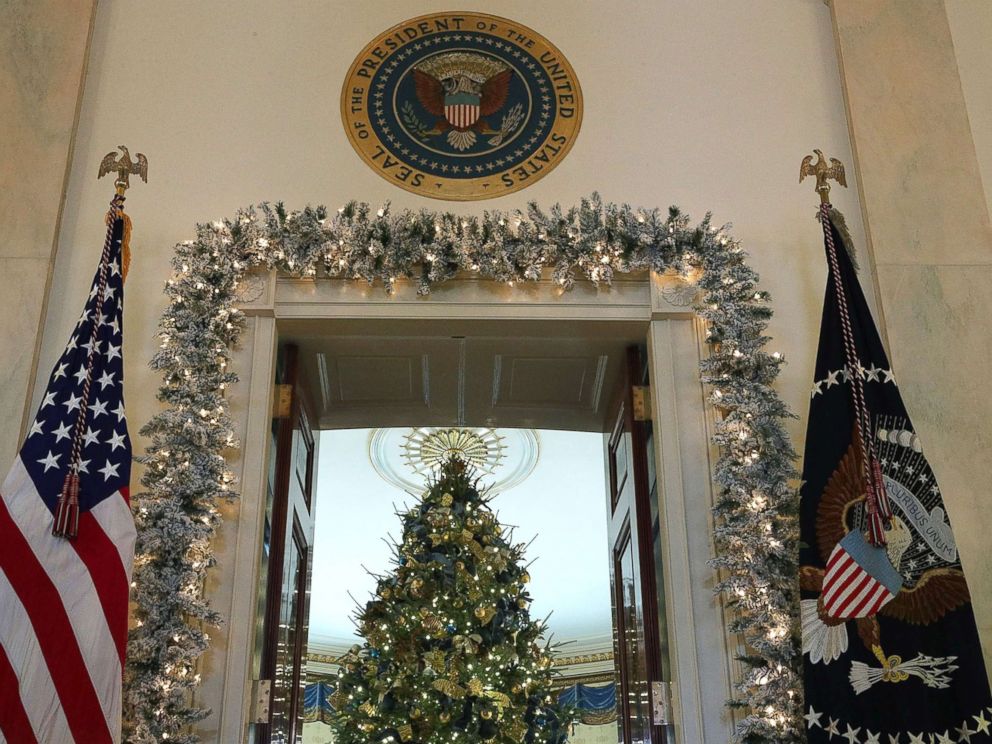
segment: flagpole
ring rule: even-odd
[[[886,544],[885,527],[893,515],[882,477],[881,468],[876,457],[870,430],[870,417],[865,399],[862,369],[853,331],[847,297],[838,259],[832,216],[834,209],[830,201],[831,179],[846,188],[846,177],[843,163],[834,158],[827,159],[820,150],[813,150],[818,162],[813,163],[813,155],[806,156],[801,163],[800,183],[808,176],[815,176],[815,190],[820,198],[818,217],[823,231],[825,246],[837,302],[839,313],[855,418],[855,425],[861,457],[866,490],[866,509],[868,517],[868,539],[871,544],[882,547]]]
[[[80,481],[79,474],[94,365],[97,354],[97,340],[100,327],[99,316],[105,302],[109,267],[109,258],[112,251],[115,231],[118,220],[122,222],[121,238],[122,250],[121,268],[122,280],[126,279],[130,258],[129,240],[131,231],[131,220],[124,212],[125,191],[130,187],[129,175],[134,173],[147,182],[147,160],[143,154],[137,154],[137,162],[132,162],[126,146],[118,146],[123,155],[118,159],[113,151],[103,158],[98,173],[98,179],[111,172],[116,170],[115,192],[105,219],[107,228],[99,266],[96,312],[98,317],[94,321],[89,341],[81,400],[73,430],[68,467],[61,491],[57,500],[52,532],[55,536],[71,539],[77,537],[80,516],[79,497]]]

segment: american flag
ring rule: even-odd
[[[131,455],[123,398],[121,241],[125,225],[116,205],[101,263],[104,267],[105,287],[101,297],[101,273],[98,269],[85,308],[55,368],[24,443],[0,491],[0,744],[83,742],[93,744],[121,740],[122,677],[127,634],[128,598],[135,534],[128,493]],[[79,535],[72,539],[52,535],[54,517],[66,477],[71,468],[78,424]]]

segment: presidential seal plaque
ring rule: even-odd
[[[574,71],[562,53],[540,34],[514,21],[486,14],[466,12],[424,15],[396,25],[368,44],[351,65],[341,93],[342,117],[350,141],[362,158],[381,176],[401,188],[427,197],[451,200],[474,200],[498,197],[518,191],[545,176],[565,157],[575,141],[582,119],[582,95]]]

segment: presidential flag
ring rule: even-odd
[[[103,743],[120,741],[122,684],[128,617],[128,598],[135,534],[128,498],[131,452],[123,403],[122,314],[123,301],[122,240],[126,226],[119,196],[108,215],[108,232],[100,264],[81,317],[53,371],[34,420],[0,492],[0,742],[15,744]]]
[[[801,496],[801,607],[806,731],[810,744],[947,744],[992,742],[992,698],[965,578],[941,491],[901,399],[896,379],[871,316],[843,237],[842,219],[826,204],[820,209],[829,269],[807,434]]]

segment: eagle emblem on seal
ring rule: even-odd
[[[506,104],[513,70],[500,60],[478,53],[457,51],[437,55],[427,59],[413,69],[416,96],[422,107],[436,118],[432,128],[423,128],[420,133],[423,138],[444,134],[449,145],[460,152],[476,144],[478,134],[499,134],[508,128],[506,118],[499,129],[492,127],[487,118],[499,112]],[[516,121],[510,129],[515,129],[522,115],[521,106]],[[489,144],[500,144],[500,140]]]
[[[885,530],[885,547],[871,546],[864,536],[861,523],[865,520],[865,478],[857,436],[829,479],[817,509],[815,534],[818,550],[826,565],[822,568],[807,565],[800,568],[801,589],[819,593],[819,598],[801,600],[803,650],[812,664],[830,664],[848,651],[847,622],[853,621],[859,639],[881,664],[875,668],[853,661],[849,681],[858,695],[878,682],[903,682],[915,676],[927,686],[942,689],[948,687],[956,658],[920,655],[910,660],[885,654],[879,617],[886,617],[912,625],[930,625],[971,600],[942,506],[926,509],[923,489],[905,485],[892,471],[883,477],[896,511]],[[876,436],[890,451],[888,462],[895,462],[900,449],[906,451],[918,469],[925,466],[927,478],[912,479],[921,484],[933,479],[914,434],[904,419],[899,426],[878,429]]]

